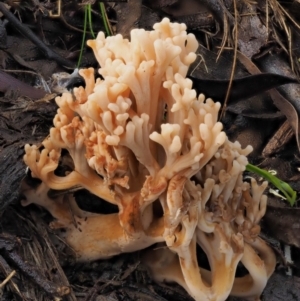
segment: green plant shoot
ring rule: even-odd
[[[84,8],[84,24],[82,41],[81,46],[80,53],[77,65],[77,68],[79,68],[81,63],[83,53],[85,46],[86,37],[87,29],[87,24],[89,24],[90,33],[95,40],[95,36],[92,25],[92,11],[91,4],[87,4]],[[111,36],[113,34],[106,12],[105,8],[104,3],[100,2],[100,6],[101,14],[106,33],[107,36]]]
[[[95,35],[93,31],[92,24],[92,11],[91,4],[89,4],[87,5],[88,15],[88,20],[89,24],[90,32],[93,38],[95,39]]]
[[[286,199],[290,204],[292,206],[295,204],[297,195],[296,191],[293,190],[290,185],[283,181],[279,179],[278,178],[267,171],[259,168],[258,167],[251,164],[247,164],[246,169],[247,171],[252,172],[262,177],[271,183],[278,189],[282,192]]]
[[[83,52],[85,46],[86,32],[87,23],[88,15],[88,5],[86,5],[84,9],[84,22],[83,35],[82,40],[80,53],[77,65],[77,68],[79,68],[81,63]]]
[[[111,28],[110,23],[108,19],[108,15],[107,17],[105,6],[103,2],[100,2],[100,6],[101,16],[102,16],[103,22],[107,36],[109,36],[113,35],[113,32]]]

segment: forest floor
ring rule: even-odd
[[[38,144],[48,135],[57,108],[54,98],[63,91],[82,84],[79,76],[70,77],[76,67],[90,67],[99,68],[91,50],[84,46],[81,60],[81,47],[85,28],[85,40],[92,38],[91,26],[94,33],[105,30],[99,1],[70,0],[52,1],[33,0],[21,1],[6,0],[0,2],[0,300],[39,300],[93,301],[109,300],[192,301],[191,297],[178,285],[158,284],[152,281],[145,267],[141,264],[140,253],[123,254],[107,260],[85,263],[76,263],[71,251],[62,244],[57,242],[55,232],[48,227],[52,217],[45,211],[35,206],[21,207],[20,185],[26,174],[26,167],[23,161],[25,143]],[[267,170],[275,170],[277,177],[291,185],[294,190],[300,193],[299,117],[300,113],[300,86],[297,82],[300,72],[300,3],[296,0],[233,1],[229,0],[130,0],[113,2],[103,1],[106,14],[113,33],[129,37],[130,30],[137,27],[149,30],[165,16],[173,21],[186,23],[188,31],[195,34],[201,45],[198,50],[198,58],[190,73],[199,85],[199,91],[223,103],[221,120],[230,139],[240,141],[243,146],[251,144],[254,150],[248,159],[251,163]],[[300,235],[299,200],[294,206],[269,192],[268,210],[262,223],[263,235],[274,248],[278,257],[278,265],[262,296],[261,300],[284,301],[300,300]],[[87,191],[80,191],[75,194],[77,202],[91,211],[99,209]],[[85,16],[90,14],[93,20],[85,26]],[[258,78],[259,73],[269,73],[272,77]],[[287,248],[291,253],[290,261],[286,257]],[[65,289],[70,293],[61,297]],[[243,299],[228,297],[230,301]],[[81,201],[88,196],[90,201]],[[227,93],[228,85],[232,89]]]

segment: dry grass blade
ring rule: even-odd
[[[281,5],[278,0],[267,0],[266,7],[266,11],[267,17],[268,19],[268,8],[270,7],[274,15],[276,21],[284,31],[286,35],[288,44],[288,49],[285,47],[281,40],[276,32],[274,25],[271,27],[273,27],[273,31],[275,35],[276,40],[279,44],[286,52],[289,56],[291,67],[294,72],[294,66],[292,54],[292,41],[291,30],[286,21],[286,16],[299,30],[300,28],[299,24],[292,18],[292,17]]]
[[[234,7],[234,11],[235,25],[233,29],[234,35],[234,54],[232,67],[231,72],[230,79],[227,92],[225,98],[224,102],[220,115],[220,120],[221,120],[226,110],[226,108],[230,93],[235,71],[237,57],[238,37],[238,14],[236,0],[233,1]]]
[[[8,276],[11,275],[14,270],[12,270],[8,264],[2,256],[0,254],[0,268],[5,275],[6,275],[6,280]],[[15,292],[22,300],[27,300],[23,295],[20,290],[17,284],[10,278],[10,280],[12,281],[8,282],[8,286],[9,285],[11,290]]]
[[[229,33],[229,23],[227,18],[224,13],[223,31],[223,35],[221,44],[216,61],[218,61],[218,60],[222,53],[225,47],[225,46],[228,41],[228,37],[230,36]]]
[[[2,289],[10,280],[16,273],[16,272],[14,269],[0,284],[0,289]]]

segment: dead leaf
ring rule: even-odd
[[[261,47],[265,45],[267,40],[268,36],[267,28],[263,25],[256,12],[256,7],[253,5],[249,5],[245,4],[241,13],[241,20],[239,29],[238,34],[238,43],[239,49],[246,57],[250,58],[259,52]]]
[[[267,73],[263,73],[265,74],[260,74],[248,76],[241,78],[232,80],[232,84],[229,99],[232,101],[249,98],[273,88],[289,83],[298,82],[295,78],[292,78],[275,74]],[[192,76],[188,76],[193,82],[193,87],[198,93],[202,93],[209,97],[213,98],[214,100],[221,101],[225,98],[229,83],[229,80],[215,80],[196,78]]]
[[[284,148],[285,145],[291,140],[294,135],[294,133],[291,127],[289,122],[286,120],[280,127],[269,141],[265,147],[262,153],[263,157],[268,157],[277,153]]]
[[[130,31],[134,28],[135,28],[141,14],[142,1],[140,0],[128,0],[127,2],[123,3],[117,3],[115,7],[115,10],[117,14],[117,34],[121,34],[125,37],[129,37]]]
[[[268,92],[272,98],[275,105],[286,117],[294,131],[296,138],[299,151],[300,149],[299,123],[298,115],[300,111],[300,105],[298,100],[291,97],[287,98],[283,97],[277,90],[273,89]],[[258,67],[250,60],[245,56],[242,53],[238,52],[238,58],[239,60],[251,74],[257,74],[261,73]],[[291,93],[289,94],[294,94],[293,87],[296,86],[298,87],[298,99],[300,98],[300,85],[292,84],[281,90],[286,91]],[[279,70],[283,70],[288,69],[289,71],[289,66],[284,64],[286,68],[277,68],[277,65],[274,65],[275,62],[268,65],[271,66],[267,69],[271,72],[278,72]],[[280,75],[293,77],[295,75],[291,72],[282,72]],[[293,105],[297,103],[297,107]],[[271,55],[267,57],[272,57]],[[298,110],[295,109],[298,107]]]

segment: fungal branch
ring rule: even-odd
[[[23,193],[26,197],[22,205],[35,203],[46,208],[56,220],[50,225],[65,228],[63,236],[76,253],[79,260],[90,260],[107,258],[120,253],[141,250],[156,243],[163,243],[166,247],[143,257],[156,280],[176,281],[185,288],[195,300],[225,300],[229,294],[248,297],[256,297],[260,295],[275,266],[276,260],[273,252],[259,236],[260,231],[259,222],[266,210],[266,198],[263,194],[266,184],[259,185],[253,180],[250,184],[243,181],[242,174],[248,162],[246,156],[252,151],[251,146],[243,149],[239,143],[229,141],[218,119],[220,104],[201,95],[197,97],[190,80],[186,78],[189,66],[194,62],[198,45],[195,35],[186,33],[186,26],[164,19],[150,31],[132,29],[130,41],[118,35],[105,38],[104,33],[100,32],[95,40],[87,41],[100,65],[99,72],[104,79],[95,79],[93,68],[80,70],[80,74],[87,84],[56,98],[58,108],[50,134],[43,142],[43,149],[26,144],[24,160],[32,172],[32,176],[41,179],[42,183],[37,189],[24,185]],[[65,190],[77,186],[81,186],[107,202],[117,205],[120,212],[109,214],[92,214],[79,209],[73,196],[69,194],[70,206],[66,205],[64,198],[51,199],[46,192],[50,189]],[[197,263],[196,245],[206,253],[210,266],[210,271],[200,268]],[[235,273],[240,262],[250,273],[242,278],[236,278]],[[57,172],[63,164],[68,164],[68,171],[63,173]],[[73,216],[69,213],[71,205]]]

